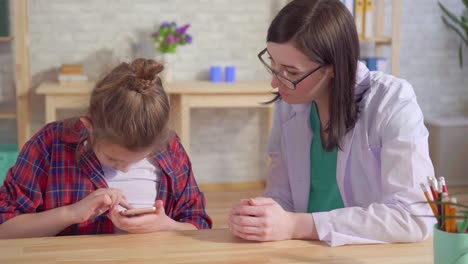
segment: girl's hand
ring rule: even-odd
[[[98,216],[109,210],[110,208],[115,206],[120,205],[128,209],[132,209],[132,206],[128,204],[125,197],[119,189],[107,188],[102,188],[93,192],[78,202],[69,206],[71,218],[74,223],[82,223]]]
[[[129,216],[131,217],[121,215],[119,211],[116,206],[115,206],[109,210],[108,216],[117,228],[126,231],[130,233],[144,233],[160,231],[173,230],[179,223],[175,221],[166,215],[162,200],[157,200],[154,206],[156,207],[156,212],[134,216]]]
[[[295,228],[294,213],[286,212],[277,202],[270,198],[258,197],[257,198],[245,199],[233,207],[230,213],[228,222],[229,228],[233,234],[246,240],[265,241],[287,240],[292,239]]]

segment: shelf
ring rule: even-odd
[[[0,120],[5,119],[16,119],[16,115],[15,113],[7,112],[0,112]]]
[[[1,101],[0,104],[0,120],[11,119],[16,119],[17,115],[16,114],[16,109],[15,104],[14,102],[6,101]]]
[[[360,38],[359,40],[362,42],[373,42],[377,44],[378,45],[390,45],[392,42],[392,38],[390,37],[374,37],[372,38]]]
[[[8,42],[13,41],[14,37],[9,36],[9,37],[0,36],[0,42]]]

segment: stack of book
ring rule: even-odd
[[[374,38],[374,0],[341,0],[355,18],[356,28],[357,28],[358,34],[361,39]]]
[[[88,81],[88,76],[84,75],[84,70],[82,65],[74,65],[69,64],[65,65],[62,65],[58,77],[58,81],[63,84],[69,83],[72,82],[84,82]]]

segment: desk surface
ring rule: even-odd
[[[301,241],[299,240],[261,243],[245,241],[235,237],[226,229],[216,230],[167,232],[133,235],[128,234],[114,235],[59,237],[6,240],[0,240],[0,263],[26,263],[65,262],[70,263],[103,261],[109,263],[225,263],[309,263],[364,264],[368,263],[391,264],[432,263],[432,240],[419,243],[405,244],[346,246],[331,248],[320,242]]]
[[[200,95],[207,94],[265,94],[270,93],[272,89],[268,81],[240,81],[233,83],[228,83],[224,82],[220,83],[215,83],[207,81],[173,81],[175,82],[166,83],[165,86],[166,92],[170,94],[191,94],[195,95],[200,94]],[[78,82],[66,84],[61,84],[57,82],[45,82],[40,84],[36,92],[37,94],[52,95],[70,95],[89,94],[94,86],[95,82]]]

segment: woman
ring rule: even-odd
[[[408,82],[380,72],[371,72],[359,61],[359,41],[353,17],[339,0],[294,0],[283,8],[271,23],[267,37],[267,48],[257,56],[272,74],[271,87],[279,89],[275,100],[275,112],[269,147],[271,162],[271,172],[264,197],[243,200],[232,208],[229,218],[229,226],[233,234],[245,239],[262,241],[292,239],[309,239],[326,241],[331,246],[366,243],[411,242],[426,239],[432,230],[432,220],[416,216],[430,214],[430,206],[413,204],[425,199],[418,186],[426,177],[433,174],[433,167],[428,154],[428,133],[423,123],[423,117],[412,88]]]

